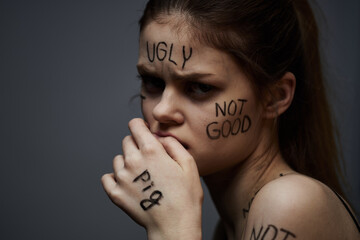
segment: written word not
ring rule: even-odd
[[[278,240],[288,240],[296,238],[296,235],[293,233],[285,229],[281,228],[279,228],[276,226],[269,224],[266,229],[262,225],[259,231],[256,231],[255,226],[252,230],[251,237],[250,235],[250,240],[263,240],[267,239]]]
[[[221,103],[215,103],[216,118],[217,117],[219,116],[219,112],[224,116],[228,115],[230,116],[241,115],[245,104],[248,101],[245,99],[239,99],[235,100],[232,100],[229,102],[224,101],[222,105],[219,104]]]

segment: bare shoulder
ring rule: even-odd
[[[249,240],[264,239],[305,239],[309,240],[314,239],[360,239],[360,235],[355,225],[350,216],[339,199],[332,190],[320,182],[311,178],[301,175],[293,174],[281,177],[267,184],[259,191],[254,200],[251,207],[245,233],[245,239]]]

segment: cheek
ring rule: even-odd
[[[238,99],[225,102],[219,103],[215,103],[215,115],[212,120],[212,121],[207,124],[206,128],[206,132],[207,136],[210,140],[214,140],[230,138],[238,135],[247,133],[251,129],[252,125],[251,109],[248,107],[251,107],[251,104],[249,104],[247,99]]]
[[[231,167],[245,159],[252,153],[256,145],[258,134],[258,115],[256,106],[250,100],[243,103],[239,100],[237,107],[231,101],[221,102],[221,108],[220,104],[214,105],[216,112],[206,120],[205,124],[202,127],[202,141],[198,141],[197,146],[199,147],[193,152],[196,152],[196,160],[201,174],[206,175],[224,169]]]

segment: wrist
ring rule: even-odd
[[[149,240],[185,240],[183,239],[192,240],[202,240],[202,232],[201,213],[198,217],[194,218],[192,217],[190,218],[175,216],[171,219],[167,219],[166,224],[156,225],[146,227],[147,235]]]
[[[181,240],[185,239],[190,240],[201,240],[202,238],[202,234],[201,227],[200,227],[192,226],[194,227],[182,228],[178,227],[175,229],[167,229],[164,231],[152,229],[147,229],[147,236],[149,240]]]

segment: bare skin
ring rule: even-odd
[[[228,54],[195,41],[187,33],[186,28],[181,31],[172,24],[180,16],[172,16],[161,23],[151,22],[141,32],[138,68],[142,81],[142,109],[145,121],[136,118],[129,123],[131,134],[123,140],[123,154],[114,158],[114,174],[106,174],[102,179],[104,187],[111,200],[136,221],[147,229],[148,239],[201,239],[201,207],[203,195],[199,176],[203,176],[221,218],[221,221],[213,239],[359,239],[359,234],[350,217],[333,192],[320,182],[294,172],[280,154],[277,137],[274,133],[274,120],[291,105],[297,80],[292,73],[286,73],[274,87],[272,100],[266,96],[260,101],[256,95],[250,80],[245,76],[240,67]]]

